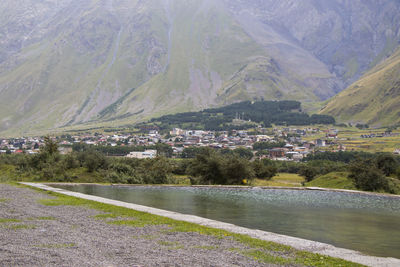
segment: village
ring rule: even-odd
[[[67,154],[71,152],[74,144],[84,144],[90,146],[96,146],[119,147],[131,148],[130,153],[117,155],[138,158],[151,158],[156,157],[157,151],[153,148],[158,144],[165,144],[171,147],[173,152],[171,157],[180,157],[185,148],[198,147],[210,147],[216,149],[231,149],[244,148],[250,150],[260,158],[269,158],[274,160],[299,161],[311,153],[318,151],[345,151],[346,147],[341,144],[341,140],[339,134],[339,130],[333,129],[322,130],[318,128],[291,128],[276,128],[270,129],[258,128],[257,132],[244,130],[218,131],[187,130],[175,128],[168,133],[163,135],[156,130],[150,130],[146,133],[133,134],[119,133],[109,134],[101,133],[68,135],[64,134],[54,138],[58,143],[61,154]],[[38,153],[44,142],[44,137],[25,137],[23,138],[0,139],[0,154],[10,154],[19,153],[34,154]],[[311,140],[313,136],[318,136],[319,138]]]
[[[141,133],[128,133],[116,132],[111,134],[103,133],[84,133],[71,135],[65,134],[54,137],[58,144],[60,153],[65,154],[72,153],[74,145],[81,144],[92,146],[115,147],[124,147],[124,151],[130,151],[111,156],[142,158],[153,158],[157,156],[156,144],[164,144],[170,146],[172,150],[171,157],[180,158],[186,148],[210,147],[216,149],[231,149],[244,148],[252,151],[256,157],[284,161],[299,161],[311,153],[328,151],[333,152],[346,151],[346,138],[342,138],[338,129],[332,128],[324,129],[308,127],[301,128],[289,127],[281,128],[259,128],[255,130],[207,131],[199,130],[189,130],[174,128],[166,134],[162,134],[157,130],[151,129]],[[37,154],[44,143],[44,137],[24,137],[20,138],[0,139],[0,154]],[[399,134],[386,132],[377,134],[363,134],[359,136],[360,139],[390,137]],[[396,148],[392,154],[400,154],[400,149]]]

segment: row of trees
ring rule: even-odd
[[[208,109],[198,112],[192,112],[180,113],[172,115],[167,115],[153,119],[149,122],[159,124],[162,130],[173,126],[178,127],[191,126],[192,128],[219,131],[223,130],[238,129],[238,126],[233,126],[229,124],[239,115],[241,119],[246,121],[250,120],[253,122],[262,123],[265,127],[269,127],[273,124],[282,125],[300,125],[323,124],[335,124],[335,119],[331,116],[315,114],[311,116],[301,111],[301,103],[296,101],[259,101],[255,102],[246,101],[233,104],[220,108]],[[239,126],[241,128],[246,129],[254,127],[253,124]]]

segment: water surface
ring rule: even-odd
[[[57,187],[69,190],[142,205],[193,215],[230,223],[241,226],[328,243],[336,246],[360,251],[370,255],[395,257],[400,259],[400,198],[352,193],[317,191],[245,188],[241,189],[181,187],[135,186],[67,185]]]

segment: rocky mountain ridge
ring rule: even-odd
[[[395,0],[351,0],[285,0],[281,1],[271,0],[156,0],[152,1],[132,0],[2,0],[0,7],[0,131],[26,132],[33,129],[48,129],[85,123],[108,125],[117,125],[135,122],[164,114],[218,106],[248,99],[290,99],[312,102],[326,99],[339,92],[392,52],[400,40],[400,3]]]

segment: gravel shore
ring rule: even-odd
[[[107,221],[94,218],[100,211],[81,206],[44,206],[37,200],[52,198],[50,195],[27,188],[23,188],[4,184],[0,184],[0,266],[268,266],[234,251],[240,249],[246,249],[244,245],[229,238],[220,239],[215,237],[193,233],[170,232],[166,231],[164,226],[157,226],[135,227],[108,224]]]

